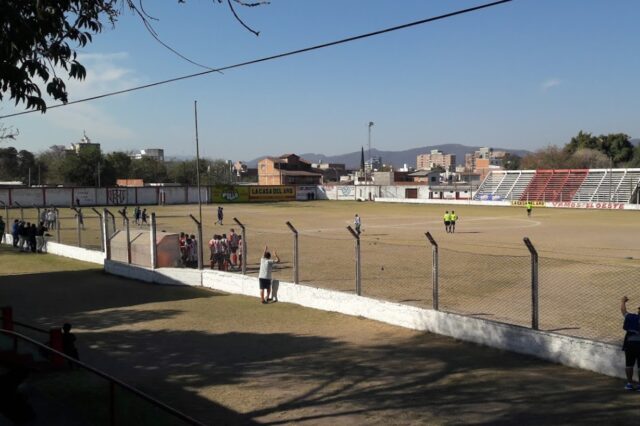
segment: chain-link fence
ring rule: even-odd
[[[629,311],[635,313],[640,304],[640,267],[636,265],[586,263],[580,261],[540,257],[539,303],[540,307],[540,327],[549,331],[611,343],[619,342],[622,336],[622,317],[620,309],[620,298],[625,295],[630,298]]]
[[[380,237],[365,238],[361,240],[362,285],[362,295],[391,301],[425,307],[432,307],[433,299],[432,272],[432,251],[426,240],[409,242],[393,241],[387,236]]]
[[[281,262],[275,265],[272,276],[277,280],[303,284],[416,306],[425,307],[609,343],[619,342],[621,337],[620,299],[625,294],[631,299],[629,310],[633,312],[640,306],[640,264],[634,259],[617,259],[607,264],[560,258],[558,252],[543,252],[538,259],[534,247],[529,251],[524,245],[509,247],[508,254],[502,249],[456,245],[450,240],[436,249],[419,231],[412,240],[393,240],[393,234],[361,234],[358,239],[346,229],[296,229],[295,224],[271,224],[268,229],[254,224],[228,221],[224,226],[218,223],[202,223],[202,238],[195,220],[187,215],[163,215],[156,218],[156,231],[174,234],[184,233],[202,243],[203,253],[202,267],[220,269],[220,263],[212,264],[209,243],[215,235],[229,237],[232,228],[240,236],[244,227],[246,257],[241,256],[241,247],[234,255],[229,252],[221,269],[241,273],[243,263],[248,275],[257,277],[265,245]],[[50,241],[97,250],[102,248],[102,209],[83,208],[80,227],[76,209],[58,208],[55,223],[49,224]],[[137,221],[129,211],[130,244],[148,245],[151,220]],[[22,219],[26,222],[40,223],[44,209],[4,209],[8,234],[14,219]],[[112,236],[118,232],[120,240],[125,237],[126,221],[113,207],[107,216],[107,235]],[[198,268],[197,256],[182,250],[179,265]],[[126,242],[120,258],[126,259]],[[145,251],[143,257],[147,262],[150,257]]]
[[[495,255],[466,252],[440,247],[439,252],[439,306],[441,310],[466,314],[487,319],[526,326],[531,325],[531,263],[530,256],[526,249],[517,251],[512,255]]]

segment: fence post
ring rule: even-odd
[[[293,280],[295,284],[299,284],[299,262],[298,253],[299,255],[298,246],[298,232],[295,227],[290,223],[292,222],[287,221],[286,224],[293,233],[294,238],[293,249],[293,259],[294,267]]]
[[[55,214],[55,218],[54,225],[56,229],[56,241],[57,243],[61,243],[60,231],[61,225],[61,219],[59,211],[58,207],[54,208]]]
[[[81,248],[81,223],[82,219],[81,216],[81,212],[75,207],[70,207],[76,214],[76,218],[77,238],[77,246]]]
[[[538,255],[537,251],[529,239],[526,236],[523,240],[525,244],[529,250],[531,255],[531,286],[532,308],[532,323],[531,328],[535,330],[539,330],[539,309],[538,286]]]
[[[241,254],[242,258],[241,262],[243,262],[241,266],[242,270],[241,271],[243,275],[246,275],[246,265],[248,260],[247,257],[247,252],[246,231],[245,226],[236,218],[234,217],[233,219],[236,224],[241,228],[242,248]]]
[[[103,252],[106,252],[104,235],[105,236],[106,235],[103,231],[103,219],[102,215],[98,210],[93,207],[91,209],[96,213],[99,219],[99,227],[100,241]]]
[[[20,213],[21,221],[24,221],[24,211],[23,207],[19,202],[15,202],[15,203],[20,209]]]
[[[131,252],[130,230],[130,228],[129,219],[123,211],[118,211],[118,212],[123,218],[123,220],[125,224],[126,231],[127,249],[127,263],[131,265],[131,257],[132,259]]]
[[[40,207],[39,207],[34,204],[32,205],[35,209],[36,208],[37,213],[36,224],[37,225],[39,225],[40,221]]]
[[[111,260],[111,253],[110,234],[108,231],[108,215],[112,215],[105,207],[103,211],[102,229],[101,229],[105,255],[105,259]]]
[[[156,234],[157,236],[156,227],[156,216],[155,212],[152,212],[151,215],[150,233],[151,255],[151,268],[156,269],[158,264],[157,259],[157,241]]]
[[[0,204],[4,207],[5,215],[4,213],[5,227],[5,234],[10,233],[11,233],[12,225],[10,221],[9,214],[8,206],[2,201],[0,201]],[[7,239],[6,235],[0,235],[0,243],[5,242],[6,245]]]
[[[355,242],[355,253],[356,267],[355,274],[356,294],[360,296],[362,295],[361,286],[361,266],[360,243],[360,236],[355,232],[351,226],[347,226],[347,230],[351,233],[354,238]]]
[[[198,254],[197,252],[198,257],[197,262],[198,260],[198,269],[201,270],[203,269],[203,244],[202,225],[194,216],[190,214],[191,219],[195,222],[197,226],[198,238]]]
[[[439,308],[439,261],[438,244],[430,233],[426,232],[425,234],[432,247],[432,268],[433,300],[433,309],[437,311]]]

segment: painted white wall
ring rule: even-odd
[[[43,201],[43,192],[42,188],[21,188],[18,190],[12,190],[11,196],[13,205],[17,205],[17,202],[24,207],[31,207],[34,205],[42,205]]]
[[[45,204],[48,206],[56,206],[69,207],[73,203],[72,194],[72,190],[69,188],[45,188]],[[82,203],[85,204],[94,204],[92,203]]]
[[[432,204],[465,205],[490,206],[511,206],[511,203],[508,201],[481,201],[469,200],[429,199],[409,199],[387,198],[376,198],[376,202],[402,203],[423,204]]]
[[[145,205],[152,204],[157,204],[158,200],[157,199],[158,189],[154,187],[139,187],[141,188],[136,188],[137,192],[137,203]]]
[[[351,294],[285,282],[278,282],[277,298],[281,302],[294,303],[302,306],[367,318],[407,328],[440,334],[463,340],[537,357],[543,359],[616,377],[624,377],[624,355],[617,346],[485,320],[362,297]],[[155,270],[105,260],[105,271],[125,277],[163,284],[178,284],[201,285],[215,290],[259,298],[258,278],[224,272],[207,270],[203,271],[166,268]],[[202,278],[199,284],[198,275]]]
[[[76,199],[79,201],[81,206],[96,205],[97,203],[97,192],[98,188],[94,187],[86,187],[82,188],[73,188],[73,196],[74,204]]]
[[[10,205],[9,196],[9,189],[0,189],[0,203],[1,201],[0,206],[3,203],[7,205]]]

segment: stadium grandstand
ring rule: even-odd
[[[564,202],[604,202],[637,203],[640,195],[638,189],[640,182],[640,168],[630,169],[567,169],[545,170],[495,171],[490,172],[481,184],[474,196],[474,200],[504,200],[527,201]]]

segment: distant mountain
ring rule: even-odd
[[[640,138],[636,138],[634,139],[630,139],[630,142],[635,146],[639,146],[640,144]]]
[[[432,150],[436,149],[448,154],[455,154],[458,165],[464,163],[464,155],[479,150],[480,146],[467,146],[459,144],[443,144],[411,149],[403,151],[380,151],[376,149],[371,149],[371,156],[377,156],[381,157],[383,163],[393,165],[395,169],[401,167],[405,164],[410,167],[415,167],[416,163],[417,155],[428,153]],[[354,169],[358,168],[360,164],[361,151],[354,152],[341,155],[329,156],[323,154],[311,153],[298,154],[304,159],[313,163],[332,163],[345,164],[347,168]],[[530,151],[499,148],[494,148],[494,151],[506,151],[521,156],[527,155]],[[247,162],[249,167],[256,167],[260,158]],[[365,148],[365,159],[368,158],[368,153]]]

